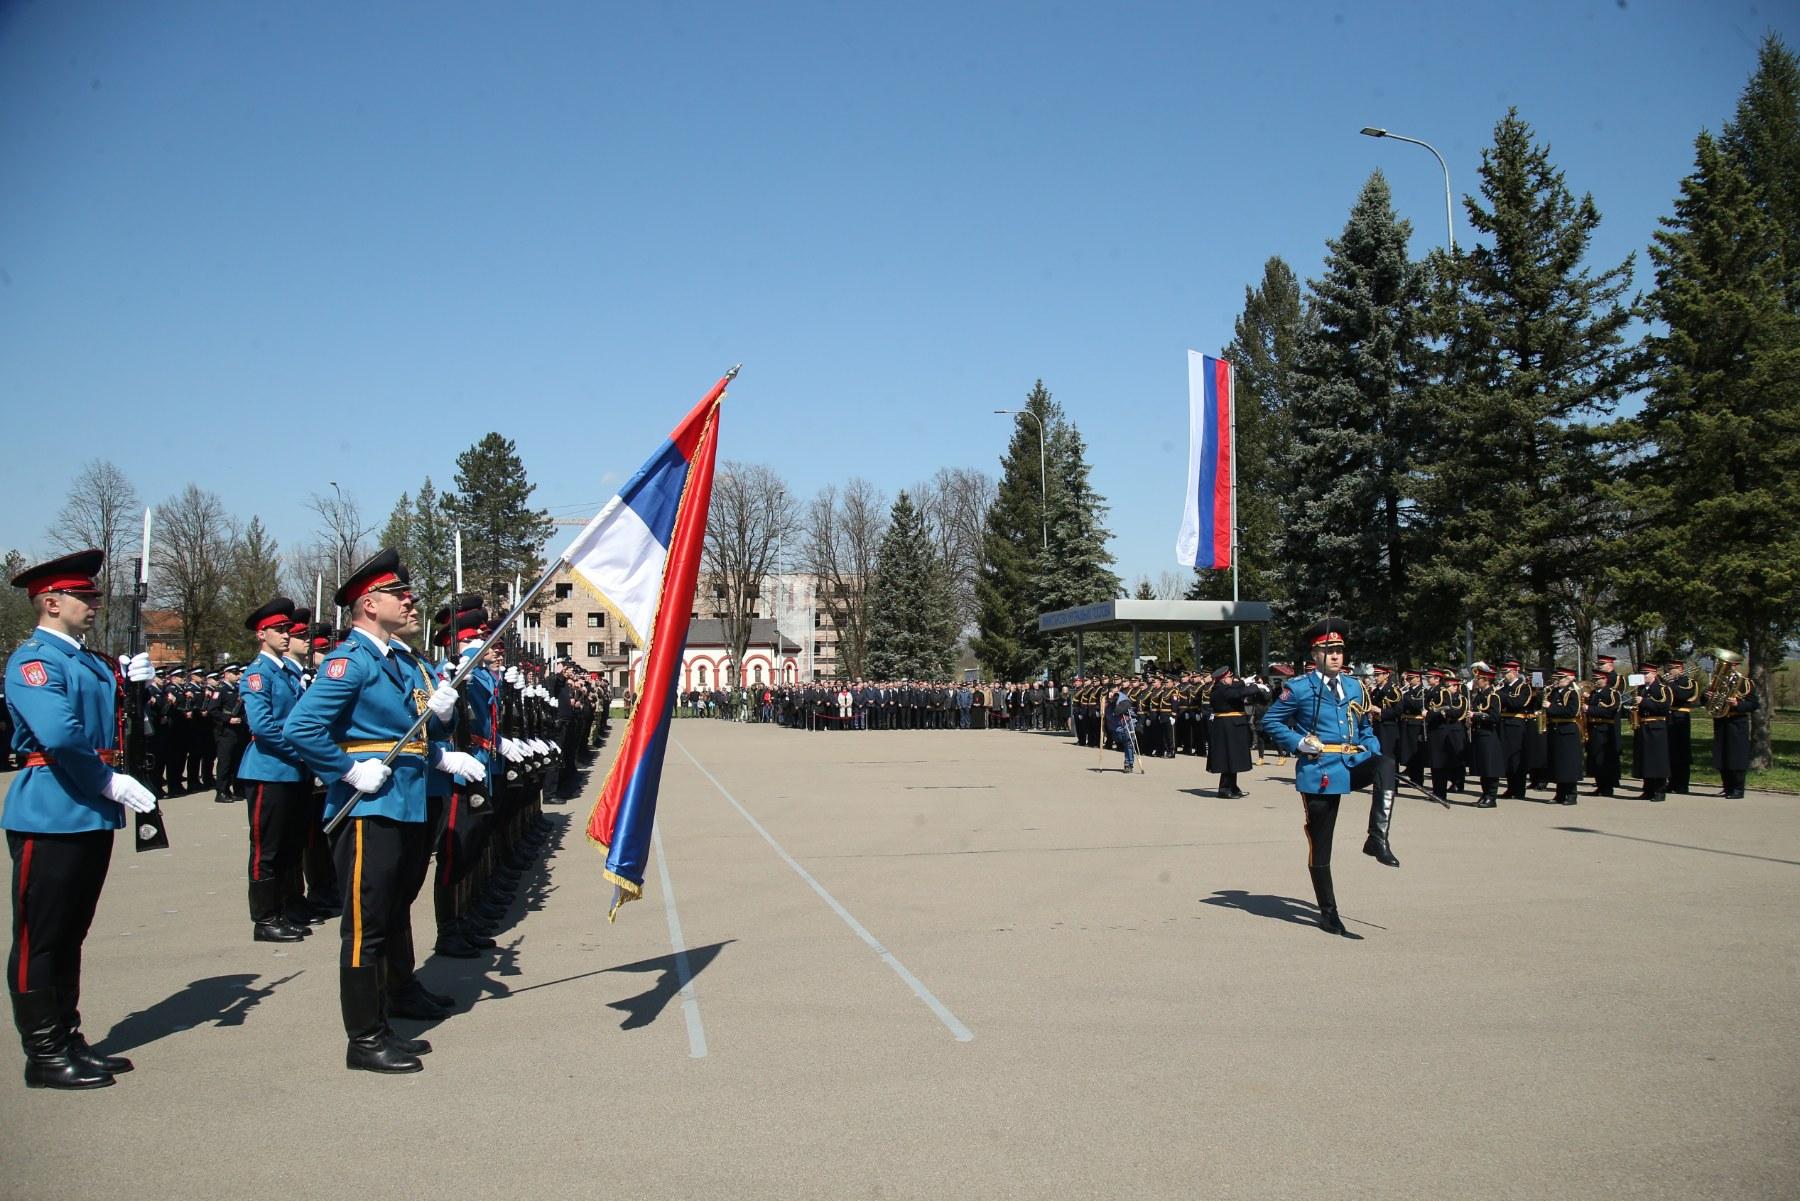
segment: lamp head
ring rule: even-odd
[[[1359,131],[1362,135],[1379,138],[1388,136],[1388,132],[1385,128],[1369,127],[1364,127]]]

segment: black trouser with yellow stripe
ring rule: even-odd
[[[1340,795],[1302,793],[1305,832],[1308,844],[1308,867],[1320,911],[1336,912],[1336,903],[1330,867],[1334,831],[1341,799]]]
[[[382,964],[396,942],[410,938],[409,908],[425,873],[430,849],[431,826],[381,817],[352,817],[333,834],[333,854],[343,901],[340,967],[374,967]]]

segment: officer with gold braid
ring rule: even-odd
[[[326,820],[354,803],[352,814],[334,833],[333,852],[345,904],[341,921],[340,1000],[347,1037],[346,1067],[386,1073],[418,1072],[430,1047],[424,1040],[401,1040],[387,1024],[385,959],[390,937],[406,921],[407,887],[430,852],[427,818],[427,772],[433,766],[457,776],[475,778],[482,766],[472,757],[418,737],[401,744],[417,718],[428,712],[445,722],[459,703],[455,688],[436,683],[430,669],[396,641],[417,634],[420,622],[409,579],[396,551],[385,548],[353,570],[333,599],[351,614],[350,634],[328,656],[284,723],[283,733],[305,763],[327,785]],[[380,760],[398,744],[400,752],[389,767]]]

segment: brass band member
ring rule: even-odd
[[[1715,651],[1714,681],[1709,689],[1709,709],[1713,713],[1714,745],[1714,764],[1721,773],[1724,798],[1741,800],[1745,794],[1746,775],[1750,764],[1750,714],[1760,706],[1748,675],[1738,670],[1741,659],[1734,651]]]
[[[1620,781],[1621,763],[1620,723],[1624,698],[1611,671],[1602,668],[1594,672],[1592,688],[1585,699],[1584,706],[1587,728],[1587,771],[1595,783],[1595,796],[1612,797]]]
[[[1467,745],[1467,702],[1460,689],[1460,682],[1452,670],[1435,666],[1428,671],[1427,708],[1428,753],[1433,791],[1439,796],[1447,796],[1452,789],[1461,789],[1464,779]]]
[[[1527,741],[1527,726],[1535,736],[1536,713],[1534,692],[1528,681],[1521,676],[1519,659],[1508,659],[1501,664],[1503,675],[1497,687],[1501,709],[1500,735],[1505,762],[1506,791],[1501,795],[1507,799],[1526,799],[1526,786],[1529,763]]]
[[[1397,767],[1416,786],[1423,788],[1429,751],[1426,712],[1428,706],[1427,689],[1419,669],[1407,668],[1402,673],[1399,732],[1395,756]]]
[[[1700,684],[1687,674],[1685,661],[1671,654],[1664,656],[1665,682],[1672,692],[1674,701],[1669,720],[1670,764],[1669,792],[1686,795],[1690,790],[1692,751],[1691,714],[1700,701]]]
[[[1670,768],[1667,718],[1674,705],[1674,693],[1660,678],[1659,664],[1650,662],[1638,665],[1646,682],[1635,689],[1634,775],[1643,781],[1643,790],[1637,799],[1661,802],[1666,799],[1666,786]]]
[[[1548,765],[1555,787],[1554,804],[1577,805],[1579,783],[1583,777],[1583,764],[1581,694],[1574,684],[1575,672],[1571,667],[1558,666],[1554,672],[1552,682],[1545,692],[1547,752]]]
[[[1501,730],[1503,710],[1494,668],[1479,662],[1473,666],[1473,684],[1469,700],[1471,737],[1470,768],[1480,780],[1481,791],[1475,807],[1492,809],[1497,807],[1497,792],[1500,780],[1506,769],[1506,757]]]
[[[1206,770],[1219,776],[1218,797],[1234,800],[1248,795],[1238,787],[1238,772],[1249,771],[1251,764],[1251,742],[1248,709],[1251,699],[1262,692],[1257,684],[1236,679],[1230,667],[1222,666],[1213,673],[1211,694],[1211,728]]]

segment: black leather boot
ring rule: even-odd
[[[71,1057],[114,1076],[134,1071],[134,1063],[124,1056],[102,1056],[92,1050],[80,1030],[81,1020],[79,1012],[80,992],[80,970],[78,966],[73,972],[63,975],[57,991]]]
[[[436,994],[428,994],[414,977],[408,980],[388,980],[386,995],[387,1012],[390,1016],[414,1020],[439,1021],[449,1016],[453,1012],[449,1005],[439,1003]]]
[[[1320,915],[1319,926],[1327,934],[1348,935],[1347,930],[1341,920],[1335,899],[1330,866],[1309,867]]]
[[[15,1025],[20,1035],[26,1061],[24,1079],[27,1087],[75,1090],[105,1087],[114,1084],[113,1074],[71,1055],[60,999],[54,989],[40,989],[29,992],[11,994]]]
[[[253,940],[283,943],[300,942],[305,936],[305,932],[289,923],[282,914],[280,906],[280,882],[272,880],[251,881],[248,885],[249,908],[253,923]]]
[[[402,1049],[391,1040],[382,1009],[381,986],[383,967],[340,967],[340,1000],[348,1042],[346,1054],[346,1069],[394,1074],[422,1071],[423,1065],[417,1056]]]
[[[1392,852],[1389,839],[1391,824],[1394,793],[1377,789],[1372,795],[1368,835],[1362,852],[1375,858],[1384,865],[1398,867],[1399,862]]]

